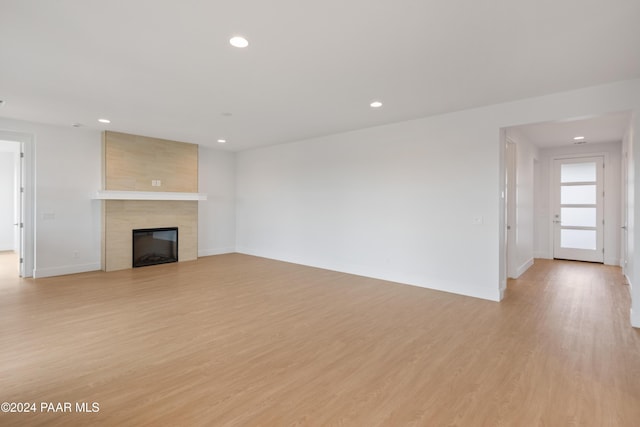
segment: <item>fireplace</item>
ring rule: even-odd
[[[138,229],[132,230],[133,239],[132,262],[133,267],[139,267],[160,264],[169,263],[178,261],[178,227],[171,227],[169,228]]]

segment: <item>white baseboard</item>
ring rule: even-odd
[[[507,284],[506,280],[502,280],[501,283],[499,291],[499,299],[501,302],[504,298],[507,286]]]
[[[604,259],[604,263],[605,265],[620,266],[620,260],[619,260],[615,258],[611,258],[605,257]]]
[[[203,257],[217,255],[232,253],[236,252],[236,249],[233,247],[229,247],[225,248],[205,249],[198,251],[198,257]]]
[[[518,277],[519,277],[531,267],[534,263],[534,258],[531,258],[520,266],[518,268],[516,272],[517,276]]]
[[[90,263],[92,264],[73,265],[57,267],[47,268],[35,268],[33,272],[33,278],[40,278],[57,276],[87,272],[101,270],[101,263]]]
[[[541,259],[552,259],[552,257],[549,253],[545,252],[534,252],[534,258]]]

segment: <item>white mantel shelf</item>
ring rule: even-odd
[[[103,200],[139,200],[172,201],[203,201],[207,200],[207,195],[200,193],[176,192],[152,192],[130,191],[99,190],[93,195],[92,199]]]

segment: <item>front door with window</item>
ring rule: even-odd
[[[585,158],[559,159],[554,160],[554,215],[553,219],[554,233],[554,258],[595,262],[604,262],[603,241],[603,207],[604,203],[603,180],[603,157]]]

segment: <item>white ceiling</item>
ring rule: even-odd
[[[304,1],[300,0],[237,0],[224,2],[211,0],[0,0],[0,98],[7,102],[0,110],[1,116],[69,126],[76,121],[90,128],[107,129],[216,146],[218,137],[230,140],[223,149],[237,150],[300,139],[605,83],[640,77],[640,1],[636,0],[347,0]],[[227,39],[238,33],[248,38],[251,45],[243,51],[230,46]],[[368,103],[376,98],[384,101],[384,108],[372,111]],[[113,120],[109,126],[96,123],[99,116]]]
[[[573,137],[584,136],[584,144],[619,142],[623,140],[625,133],[628,129],[631,118],[631,112],[619,112],[596,117],[569,119],[557,122],[547,122],[514,127],[532,143],[541,148],[547,148],[572,145],[576,143]]]

